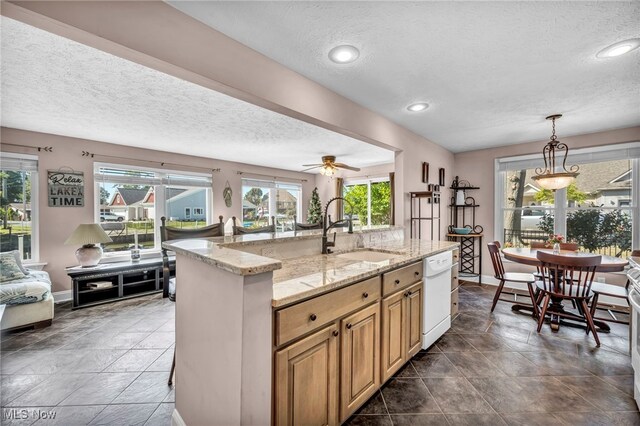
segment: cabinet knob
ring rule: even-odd
[[[396,279],[395,282],[396,286],[398,284],[400,284],[400,280],[398,279]]]
[[[362,298],[368,298],[368,296],[369,296],[367,292],[364,292],[362,296],[364,297]]]
[[[315,321],[317,318],[316,314],[311,314],[309,318],[311,321]]]
[[[350,323],[349,322],[346,326],[347,329],[351,329],[352,328],[352,324]]]
[[[419,276],[420,274],[420,272],[419,271],[415,271],[414,274],[415,276]]]
[[[339,335],[339,331],[338,330],[334,330],[332,334],[333,334],[334,337],[337,337]]]

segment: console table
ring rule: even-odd
[[[67,268],[67,273],[72,280],[73,301],[72,309],[82,308],[157,293],[162,291],[162,259],[158,258],[144,259],[137,262],[128,261],[100,264],[95,267],[87,268],[77,267]],[[106,287],[93,288],[90,284],[95,282],[112,283]],[[170,257],[170,265],[172,277],[175,273],[175,257]]]

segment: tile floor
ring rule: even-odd
[[[454,320],[452,328],[430,349],[417,355],[347,422],[354,425],[640,425],[640,415],[633,399],[633,375],[628,354],[628,328],[615,324],[611,334],[601,334],[602,346],[599,350],[583,331],[566,327],[553,335],[546,325],[540,335],[536,333],[533,318],[511,312],[509,304],[500,302],[493,315],[488,312],[493,289],[465,283],[460,289],[460,315]],[[0,345],[2,425],[54,424],[65,425],[169,425],[176,392],[166,384],[173,354],[175,304],[155,296],[75,311],[66,304],[56,305],[56,319],[51,327],[3,337]],[[8,419],[8,410],[21,415],[26,408],[28,419]],[[55,411],[55,419],[33,418],[34,412],[44,416]]]

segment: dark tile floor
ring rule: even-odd
[[[634,425],[640,425],[640,414],[633,398],[633,372],[628,354],[628,326],[613,324],[611,334],[600,334],[602,348],[596,348],[592,337],[586,336],[583,330],[565,327],[553,334],[546,324],[539,335],[535,330],[536,324],[533,318],[512,312],[510,303],[499,302],[494,313],[489,312],[495,287],[484,288],[467,282],[460,289],[460,314],[453,322],[451,329],[431,348],[418,354],[348,421],[349,425]]]
[[[155,426],[170,425],[176,392],[166,384],[173,356],[175,304],[158,296],[151,296],[71,312],[69,303],[57,304],[53,326],[44,329],[3,336],[0,346],[1,356],[0,398],[2,407],[1,425],[123,425],[144,425]],[[37,418],[49,413],[55,413],[55,419]]]
[[[486,289],[472,283],[460,287],[460,315],[454,320],[452,328],[429,350],[418,354],[347,423],[358,425],[640,425],[640,417],[633,399],[633,373],[628,355],[628,327],[614,324],[612,334],[601,334],[602,347],[598,348],[581,330],[564,327],[555,335],[546,325],[540,335],[536,333],[533,318],[512,313],[508,303],[500,303],[492,315],[488,312],[494,287]],[[176,392],[166,384],[173,354],[175,304],[155,296],[74,311],[66,304],[56,305],[56,319],[50,328],[2,337],[0,397],[3,410],[1,424],[118,425],[169,425]],[[7,410],[27,409],[28,419],[7,419]],[[35,412],[42,416],[55,411],[55,420],[33,418]]]

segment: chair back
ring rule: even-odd
[[[487,244],[491,260],[494,270],[494,275],[496,279],[502,280],[505,272],[501,256],[500,255],[500,244],[498,241],[494,241]]]
[[[297,222],[297,216],[294,215],[294,230],[296,231],[303,230],[307,230],[322,229],[322,224],[321,222],[315,223],[317,224],[307,223],[301,223]]]
[[[600,255],[575,257],[562,255],[556,255],[551,253],[539,251],[536,256],[541,263],[542,279],[544,290],[555,295],[586,298],[590,296],[590,291],[597,267],[600,265],[602,257]]]
[[[248,228],[236,225],[237,220],[235,216],[232,217],[233,223],[233,234],[236,235],[252,234],[261,233],[275,233],[276,231],[275,220],[275,216],[271,216],[271,224],[266,226],[255,228]]]
[[[166,241],[184,239],[204,238],[224,236],[224,229],[223,216],[221,215],[218,223],[198,228],[183,229],[174,227],[166,226],[166,217],[161,217],[160,235],[162,244]],[[163,274],[163,297],[168,297],[170,274],[168,250],[162,246]]]
[[[531,241],[530,244],[530,248],[533,249],[539,249],[550,248],[547,244],[546,242],[535,241]]]
[[[579,249],[579,244],[577,243],[560,243],[560,248],[561,250],[570,251],[578,251]]]

